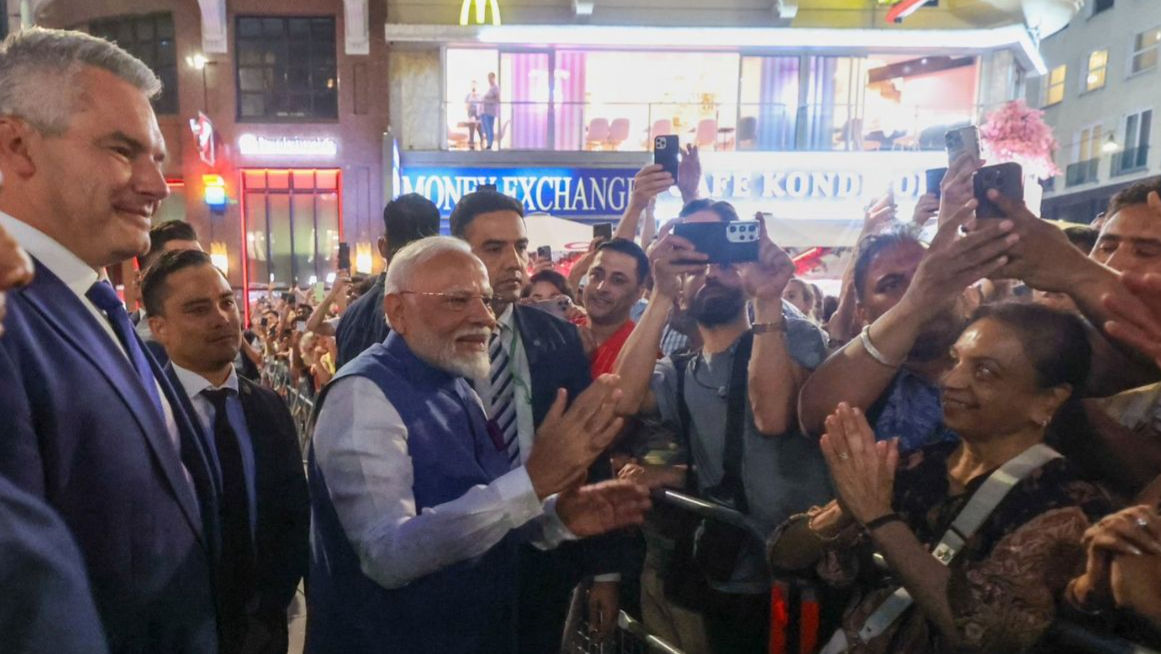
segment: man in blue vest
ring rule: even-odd
[[[492,292],[487,269],[461,240],[434,236],[407,246],[392,260],[385,281],[385,310],[394,331],[345,367],[321,396],[310,454],[313,535],[308,606],[307,651],[316,654],[373,652],[506,654],[517,651],[518,544],[529,541],[547,549],[567,540],[599,534],[640,522],[650,503],[644,488],[616,481],[581,487],[588,467],[619,431],[622,422],[612,414],[619,397],[614,376],[601,377],[575,399],[560,389],[523,464],[513,467],[498,424],[487,419],[482,404],[465,379],[486,376],[490,368],[489,346],[496,323],[490,308]]]

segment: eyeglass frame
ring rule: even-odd
[[[456,313],[462,313],[467,310],[471,300],[478,299],[483,303],[489,314],[494,315],[492,304],[495,295],[489,295],[466,293],[425,292],[406,290],[396,291],[400,295],[417,295],[431,297],[438,297],[443,299],[445,307],[449,310]],[[456,300],[465,300],[465,304],[461,307],[452,306],[451,302]]]

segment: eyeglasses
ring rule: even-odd
[[[445,308],[450,311],[459,313],[465,311],[471,305],[473,301],[478,300],[482,302],[490,314],[492,311],[491,304],[494,296],[490,295],[463,293],[423,292],[411,291],[399,291],[399,294],[405,295],[408,294],[440,298]]]

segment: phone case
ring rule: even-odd
[[[1009,162],[981,168],[975,173],[973,180],[974,195],[979,204],[976,210],[976,218],[983,219],[1006,218],[1001,209],[987,198],[987,191],[994,188],[1007,197],[1022,201],[1024,197],[1022,170],[1019,164]]]
[[[761,224],[756,221],[735,221],[728,222],[682,223],[675,226],[673,233],[692,242],[697,250],[707,255],[710,263],[736,263],[754,261],[758,259]]]
[[[672,177],[676,182],[678,175],[678,161],[680,145],[678,135],[663,135],[655,137],[654,142],[654,162],[661,165]]]
[[[969,152],[978,160],[980,156],[980,150],[978,134],[978,130],[974,125],[949,131],[945,135],[945,142],[949,157],[949,165],[953,164],[964,152]]]

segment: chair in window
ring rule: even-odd
[[[609,133],[606,142],[609,149],[614,150],[618,150],[623,143],[629,138],[630,130],[630,121],[626,118],[617,118],[612,121],[609,128]]]
[[[739,120],[736,138],[736,148],[739,150],[748,150],[755,149],[757,145],[757,138],[758,122],[756,117],[752,116],[744,116]]]
[[[707,118],[699,121],[695,131],[694,142],[700,148],[704,148],[712,146],[716,148],[716,144],[718,136],[717,119]]]
[[[447,134],[449,149],[466,149],[469,138],[469,134],[466,130],[453,128],[449,126]]]
[[[592,150],[599,149],[604,146],[610,135],[610,125],[608,120],[604,118],[595,118],[590,121],[585,138],[585,150]]]

